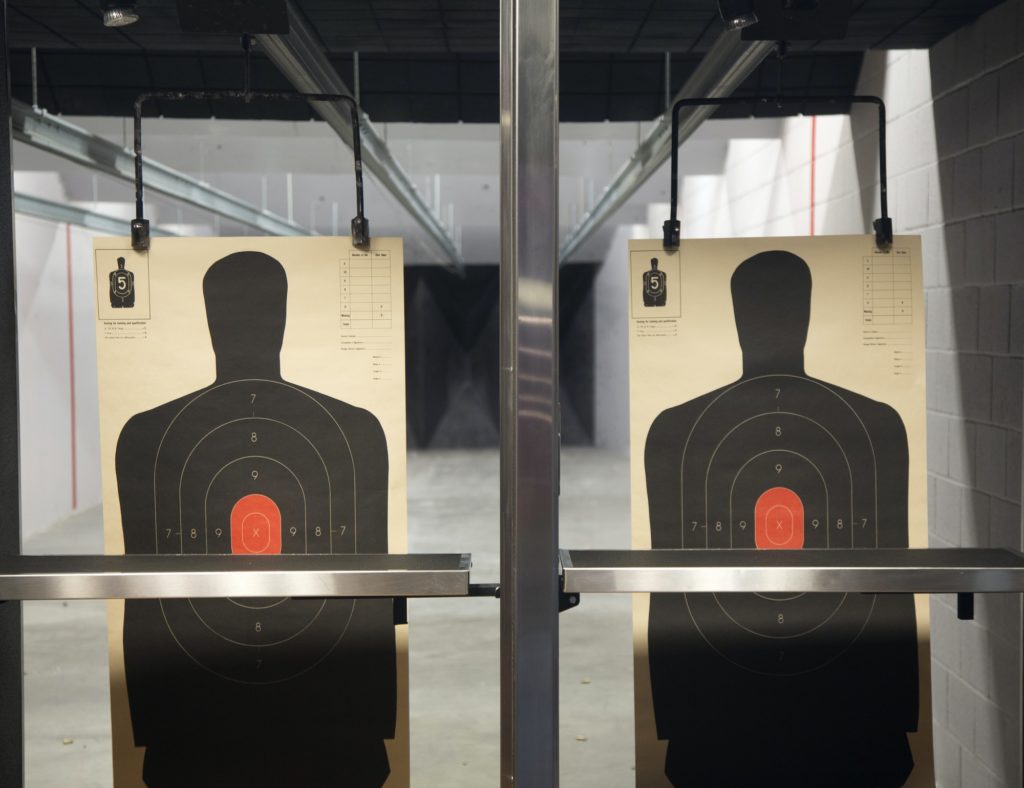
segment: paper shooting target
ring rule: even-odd
[[[685,440],[680,465],[681,546],[708,549],[831,549],[878,546],[878,503],[874,444],[862,419],[841,393],[821,382],[795,375],[764,375],[741,381],[714,397],[700,414]],[[726,659],[748,670],[771,673],[794,673],[814,669],[831,660],[856,639],[871,614],[875,597],[861,594],[769,595],[686,595],[687,608],[707,642]],[[807,639],[821,640],[816,648],[804,648]],[[712,620],[727,627],[708,626]]]
[[[248,379],[218,384],[192,398],[173,418],[159,441],[154,472],[154,537],[159,554],[314,554],[358,552],[358,535],[354,462],[347,434],[324,406],[303,390],[278,380]],[[250,682],[281,681],[319,661],[343,636],[354,605],[353,600],[197,600],[162,600],[163,615],[179,646],[201,665],[225,678]],[[305,661],[280,664],[275,655],[283,650],[302,652]]]
[[[902,417],[887,404],[806,374],[803,354],[810,324],[811,274],[805,260],[787,251],[768,251],[750,257],[736,268],[731,279],[732,302],[744,369],[739,380],[656,413],[646,435],[643,460],[652,548],[713,550],[841,550],[908,546],[908,442]],[[852,778],[851,785],[900,784],[912,768],[906,733],[917,729],[917,641],[913,598],[907,595],[844,594],[652,593],[647,628],[647,656],[657,738],[668,741],[664,774],[673,785],[736,784],[834,784],[832,776],[866,762],[867,775]],[[779,758],[788,740],[807,743],[796,762]],[[730,755],[737,737],[745,743],[743,764]],[[867,763],[862,752],[867,746],[882,753]],[[657,365],[682,362],[661,356]],[[648,319],[643,331],[657,332]]]
[[[261,556],[384,553],[388,551],[389,456],[384,430],[374,413],[283,378],[280,359],[288,313],[288,280],[284,266],[268,254],[242,250],[215,261],[201,277],[209,335],[216,360],[216,377],[209,385],[129,417],[118,435],[115,464],[125,552],[132,554]],[[395,736],[397,677],[394,609],[391,599],[204,598],[125,601],[123,640],[126,685],[135,747],[146,747],[145,771],[150,784],[186,784],[188,769],[169,755],[189,743],[202,754],[204,770],[221,769],[226,755],[251,748],[248,732],[254,729],[275,740],[299,740],[335,784],[363,784],[362,774],[387,775],[388,759],[382,742]],[[267,757],[260,779],[284,785],[294,766],[288,757]],[[243,784],[246,778],[233,775],[217,779],[224,785]]]

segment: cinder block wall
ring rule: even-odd
[[[1022,548],[1021,481],[1022,389],[1024,385],[1024,0],[1010,0],[926,51],[868,52],[857,92],[884,96],[888,111],[889,206],[898,231],[923,235],[926,297],[929,508],[930,544],[935,547],[982,546]],[[864,233],[879,214],[876,115],[872,108],[860,108],[850,117],[791,118],[780,123],[778,139],[730,141],[723,173],[683,181],[684,235],[806,235],[813,210],[816,233]],[[976,786],[1015,788],[1024,784],[1021,763],[1021,596],[978,595],[975,621],[957,621],[955,596],[933,596],[931,629],[937,781],[944,788]],[[810,201],[813,148],[815,199]]]
[[[885,82],[915,96],[929,77],[931,98],[906,118],[908,144],[934,144],[938,162],[899,174],[900,224],[924,235],[926,255],[930,539],[934,546],[1021,547],[1021,465],[1022,387],[1024,383],[1024,1],[1010,0],[931,49],[927,73],[912,55],[888,68]],[[1021,766],[1021,596],[978,596],[976,621],[957,621],[954,598],[935,597],[932,604],[933,688],[938,778],[941,786],[1022,786]],[[927,114],[932,114],[933,138],[927,136]]]

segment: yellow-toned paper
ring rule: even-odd
[[[348,238],[155,238],[148,252],[136,253],[124,238],[97,239],[94,246],[105,538],[108,553],[179,555],[212,554],[259,555],[406,552],[406,503],[403,258],[400,238],[375,238],[368,249],[355,249]],[[115,781],[116,786],[408,785],[407,626],[397,625],[391,600],[229,599],[111,601],[109,626]]]
[[[848,549],[927,546],[924,309],[919,237],[897,237],[891,250],[879,251],[870,236],[686,240],[671,254],[655,239],[629,242],[631,488],[632,541],[636,549]],[[637,785],[644,788],[691,785],[933,785],[927,605],[922,597],[833,594],[637,594],[634,605]]]

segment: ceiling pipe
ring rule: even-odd
[[[671,155],[671,119],[667,113],[661,117],[603,191],[598,201],[563,242],[559,255],[560,263],[566,262],[594,232],[646,182]],[[774,49],[776,43],[767,41],[743,41],[738,31],[727,31],[722,33],[668,106],[683,98],[728,96],[747,78]],[[715,107],[698,107],[680,110],[679,140],[681,145],[714,111]]]
[[[269,58],[299,92],[314,93],[352,94],[329,61],[317,36],[300,12],[289,1],[288,6],[290,33],[281,35],[261,34],[254,37]],[[412,182],[393,157],[387,145],[364,114],[361,123],[362,156],[364,165],[411,215],[424,230],[448,266],[456,270],[462,270],[463,260],[452,238],[420,196]],[[352,145],[352,129],[347,108],[336,102],[309,102],[347,145]]]
[[[134,183],[134,155],[127,149],[63,119],[31,107],[17,100],[11,100],[12,131],[14,139],[51,154],[59,156],[89,169]],[[271,235],[306,236],[312,233],[297,223],[258,208],[228,193],[205,184],[186,174],[145,157],[146,189],[189,204],[223,218],[242,224]],[[128,234],[129,221],[125,219],[119,235]],[[131,201],[127,190],[125,202]]]

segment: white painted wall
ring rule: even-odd
[[[75,510],[98,504],[100,499],[93,275],[90,232],[65,225],[17,215],[15,225],[18,302],[22,525],[23,540],[71,514]],[[66,198],[57,174],[18,172],[15,177],[15,188],[60,201]],[[72,357],[74,361],[74,456],[72,450]]]

